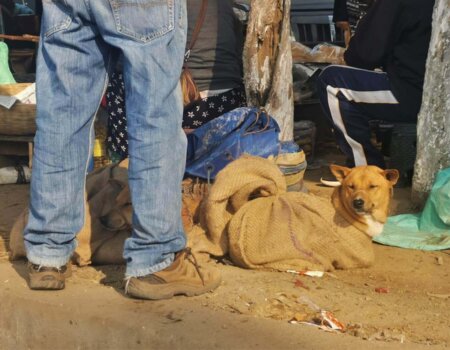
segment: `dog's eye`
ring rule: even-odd
[[[377,185],[370,185],[369,187],[370,189],[374,189],[378,187]]]

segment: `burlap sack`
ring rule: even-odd
[[[350,224],[334,210],[330,200],[321,198],[310,194],[286,192],[286,185],[282,174],[274,163],[267,159],[245,156],[231,163],[218,175],[207,200],[202,221],[206,231],[206,239],[196,245],[196,249],[218,256],[229,254],[234,263],[244,268],[267,268],[279,270],[295,269],[300,270],[307,269],[332,270],[336,268],[342,269],[369,266],[373,260],[373,250],[371,240],[366,234]]]
[[[96,265],[113,264],[123,264],[123,246],[125,241],[131,234],[132,211],[131,198],[128,183],[128,159],[119,164],[101,168],[88,175],[86,182],[86,196],[87,200],[84,225],[77,235],[78,244],[72,259],[75,263],[81,266],[92,264]],[[206,190],[204,185],[189,180],[183,183],[183,211],[182,215],[184,228],[187,233],[192,229],[197,216],[199,204]],[[17,260],[26,256],[23,235],[23,231],[28,220],[28,210],[25,210],[16,221],[10,233],[10,259]]]
[[[123,264],[122,254],[124,241],[131,233],[131,214],[132,210],[129,189],[127,183],[127,177],[128,159],[119,164],[101,168],[88,175],[86,183],[87,201],[84,225],[77,235],[78,244],[72,260],[80,266],[92,264]],[[26,257],[23,235],[23,231],[28,219],[28,208],[17,219],[10,233],[10,259],[15,260]]]

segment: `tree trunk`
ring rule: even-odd
[[[294,108],[292,84],[292,59],[290,37],[290,14],[291,0],[251,0],[251,9],[244,52],[244,74],[248,105],[265,108],[267,112],[277,120],[281,130],[280,137],[281,141],[288,141],[293,139],[293,120]]]
[[[430,191],[437,172],[441,169],[450,167],[450,42],[449,27],[450,19],[449,0],[436,0],[433,18],[433,27],[428,56],[422,107],[418,117],[418,124],[417,155],[413,180],[413,187],[412,198],[413,202],[419,205],[423,205]]]

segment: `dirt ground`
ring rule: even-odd
[[[345,348],[372,349],[390,342],[389,348],[414,348],[417,344],[432,345],[431,349],[448,348],[450,344],[450,251],[427,252],[394,248],[375,244],[376,263],[371,268],[346,271],[336,271],[319,278],[267,271],[250,271],[227,265],[222,262],[217,263],[223,274],[223,284],[215,292],[191,299],[177,298],[177,305],[188,305],[191,310],[201,309],[209,315],[229,315],[234,321],[220,326],[213,337],[226,337],[230,334],[241,334],[243,322],[256,325],[263,319],[277,320],[269,325],[274,331],[280,324],[280,333],[291,320],[305,321],[312,317],[315,306],[332,312],[347,328],[345,334],[337,334],[330,337],[328,333],[303,324],[291,324],[289,332],[294,337],[297,329],[309,328],[321,342],[315,342],[316,346],[305,348],[328,349],[340,348],[336,337],[345,337]],[[15,219],[28,203],[29,185],[2,185],[0,190],[0,267],[9,264],[6,251],[9,231]],[[95,289],[97,299],[113,290],[122,295],[123,267],[119,266],[77,268],[66,289],[74,288]],[[311,192],[328,197],[332,190],[318,185],[318,179],[329,171],[325,167],[307,172],[307,185]],[[396,189],[392,209],[393,214],[410,212],[414,211],[409,201],[409,189]],[[176,348],[183,346],[190,348],[189,333],[193,329],[186,327],[181,330],[180,342],[174,342]],[[274,336],[262,333],[258,349],[275,348],[270,341]],[[94,297],[83,306],[103,313],[104,305],[99,307]],[[23,281],[14,286],[9,283],[9,288],[16,294],[27,288]],[[166,315],[170,322],[182,321],[184,313]],[[16,270],[24,272],[24,263],[18,263]],[[239,348],[251,348],[250,343],[243,342]],[[114,299],[114,303],[120,304],[122,299]],[[65,294],[66,301],[71,298],[71,294]],[[6,277],[0,275],[0,285]],[[123,303],[129,303],[128,298],[123,298]],[[203,348],[197,344],[196,348]]]

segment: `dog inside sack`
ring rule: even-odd
[[[107,264],[120,264],[124,262],[122,255],[124,241],[130,234],[131,228],[131,204],[127,182],[127,175],[128,161],[126,160],[117,165],[101,168],[88,175],[86,183],[86,197],[85,220],[83,226],[76,236],[78,243],[72,259],[75,263],[81,266],[92,264],[102,265]],[[23,234],[28,218],[28,209],[26,209],[16,221],[10,233],[10,260],[17,260],[26,256]]]
[[[235,264],[247,268],[269,268],[283,271],[289,269],[313,269],[328,270],[367,267],[373,262],[374,257],[371,239],[368,234],[348,221],[334,209],[331,200],[299,192],[287,192],[283,175],[275,164],[269,160],[256,157],[244,156],[229,165],[219,173],[207,199],[202,220],[208,243],[204,245],[210,254],[218,256],[228,253]]]

